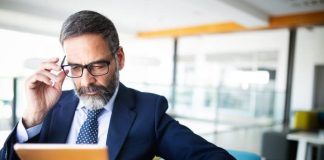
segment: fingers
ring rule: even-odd
[[[34,75],[29,78],[29,80],[27,80],[27,87],[33,89],[31,88],[35,88],[39,82],[41,82],[48,85],[52,85],[52,82],[50,78],[49,77],[39,73],[35,73]]]
[[[55,57],[56,58],[51,58],[47,60],[42,63],[41,64],[40,69],[43,70],[49,70],[60,71],[61,69],[61,67],[56,63],[60,60],[59,59]]]
[[[27,80],[27,86],[29,86],[29,88],[34,88],[42,82],[43,83],[47,85],[54,86],[58,81],[61,86],[65,78],[65,74],[63,72],[61,68],[57,63],[60,60],[57,58],[51,58],[41,63],[40,68],[35,74],[31,76],[29,80]],[[57,75],[51,71],[57,72],[55,73],[59,72]]]
[[[30,83],[33,84],[37,83],[38,82],[42,82],[48,85],[53,85],[51,84],[58,81],[63,82],[62,77],[61,79],[59,75],[56,75],[47,71],[42,70],[37,72],[30,78]]]

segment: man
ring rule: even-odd
[[[42,63],[39,70],[26,80],[27,108],[21,120],[7,139],[1,152],[1,159],[19,159],[13,149],[14,143],[47,143],[92,144],[107,145],[109,149],[109,156],[111,160],[120,159],[152,159],[155,155],[168,159],[235,159],[224,150],[208,142],[177,122],[164,112],[167,110],[167,101],[164,97],[154,94],[141,92],[125,87],[119,80],[119,72],[124,66],[125,59],[123,49],[119,44],[118,34],[112,22],[101,14],[91,11],[80,11],[70,16],[64,23],[60,35],[60,41],[66,55],[58,66],[59,58],[52,58]],[[72,78],[75,87],[74,91],[62,91],[62,85],[66,76]],[[54,75],[53,71],[59,72]]]

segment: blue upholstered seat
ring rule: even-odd
[[[228,152],[238,160],[261,160],[261,157],[258,155],[254,153],[242,151],[234,150],[227,150]]]

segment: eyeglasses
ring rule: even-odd
[[[66,57],[65,55],[61,63],[61,67],[63,70],[66,76],[70,77],[71,78],[78,78],[82,77],[84,68],[86,68],[89,73],[93,76],[101,76],[106,74],[110,71],[109,70],[110,61],[104,61],[106,60],[100,61],[92,62],[88,64],[84,65],[78,64],[73,64],[63,65]]]

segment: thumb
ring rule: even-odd
[[[62,88],[63,83],[65,78],[66,78],[66,76],[64,72],[65,71],[60,71],[57,76],[57,80],[55,84],[54,83],[54,87],[58,89]]]

